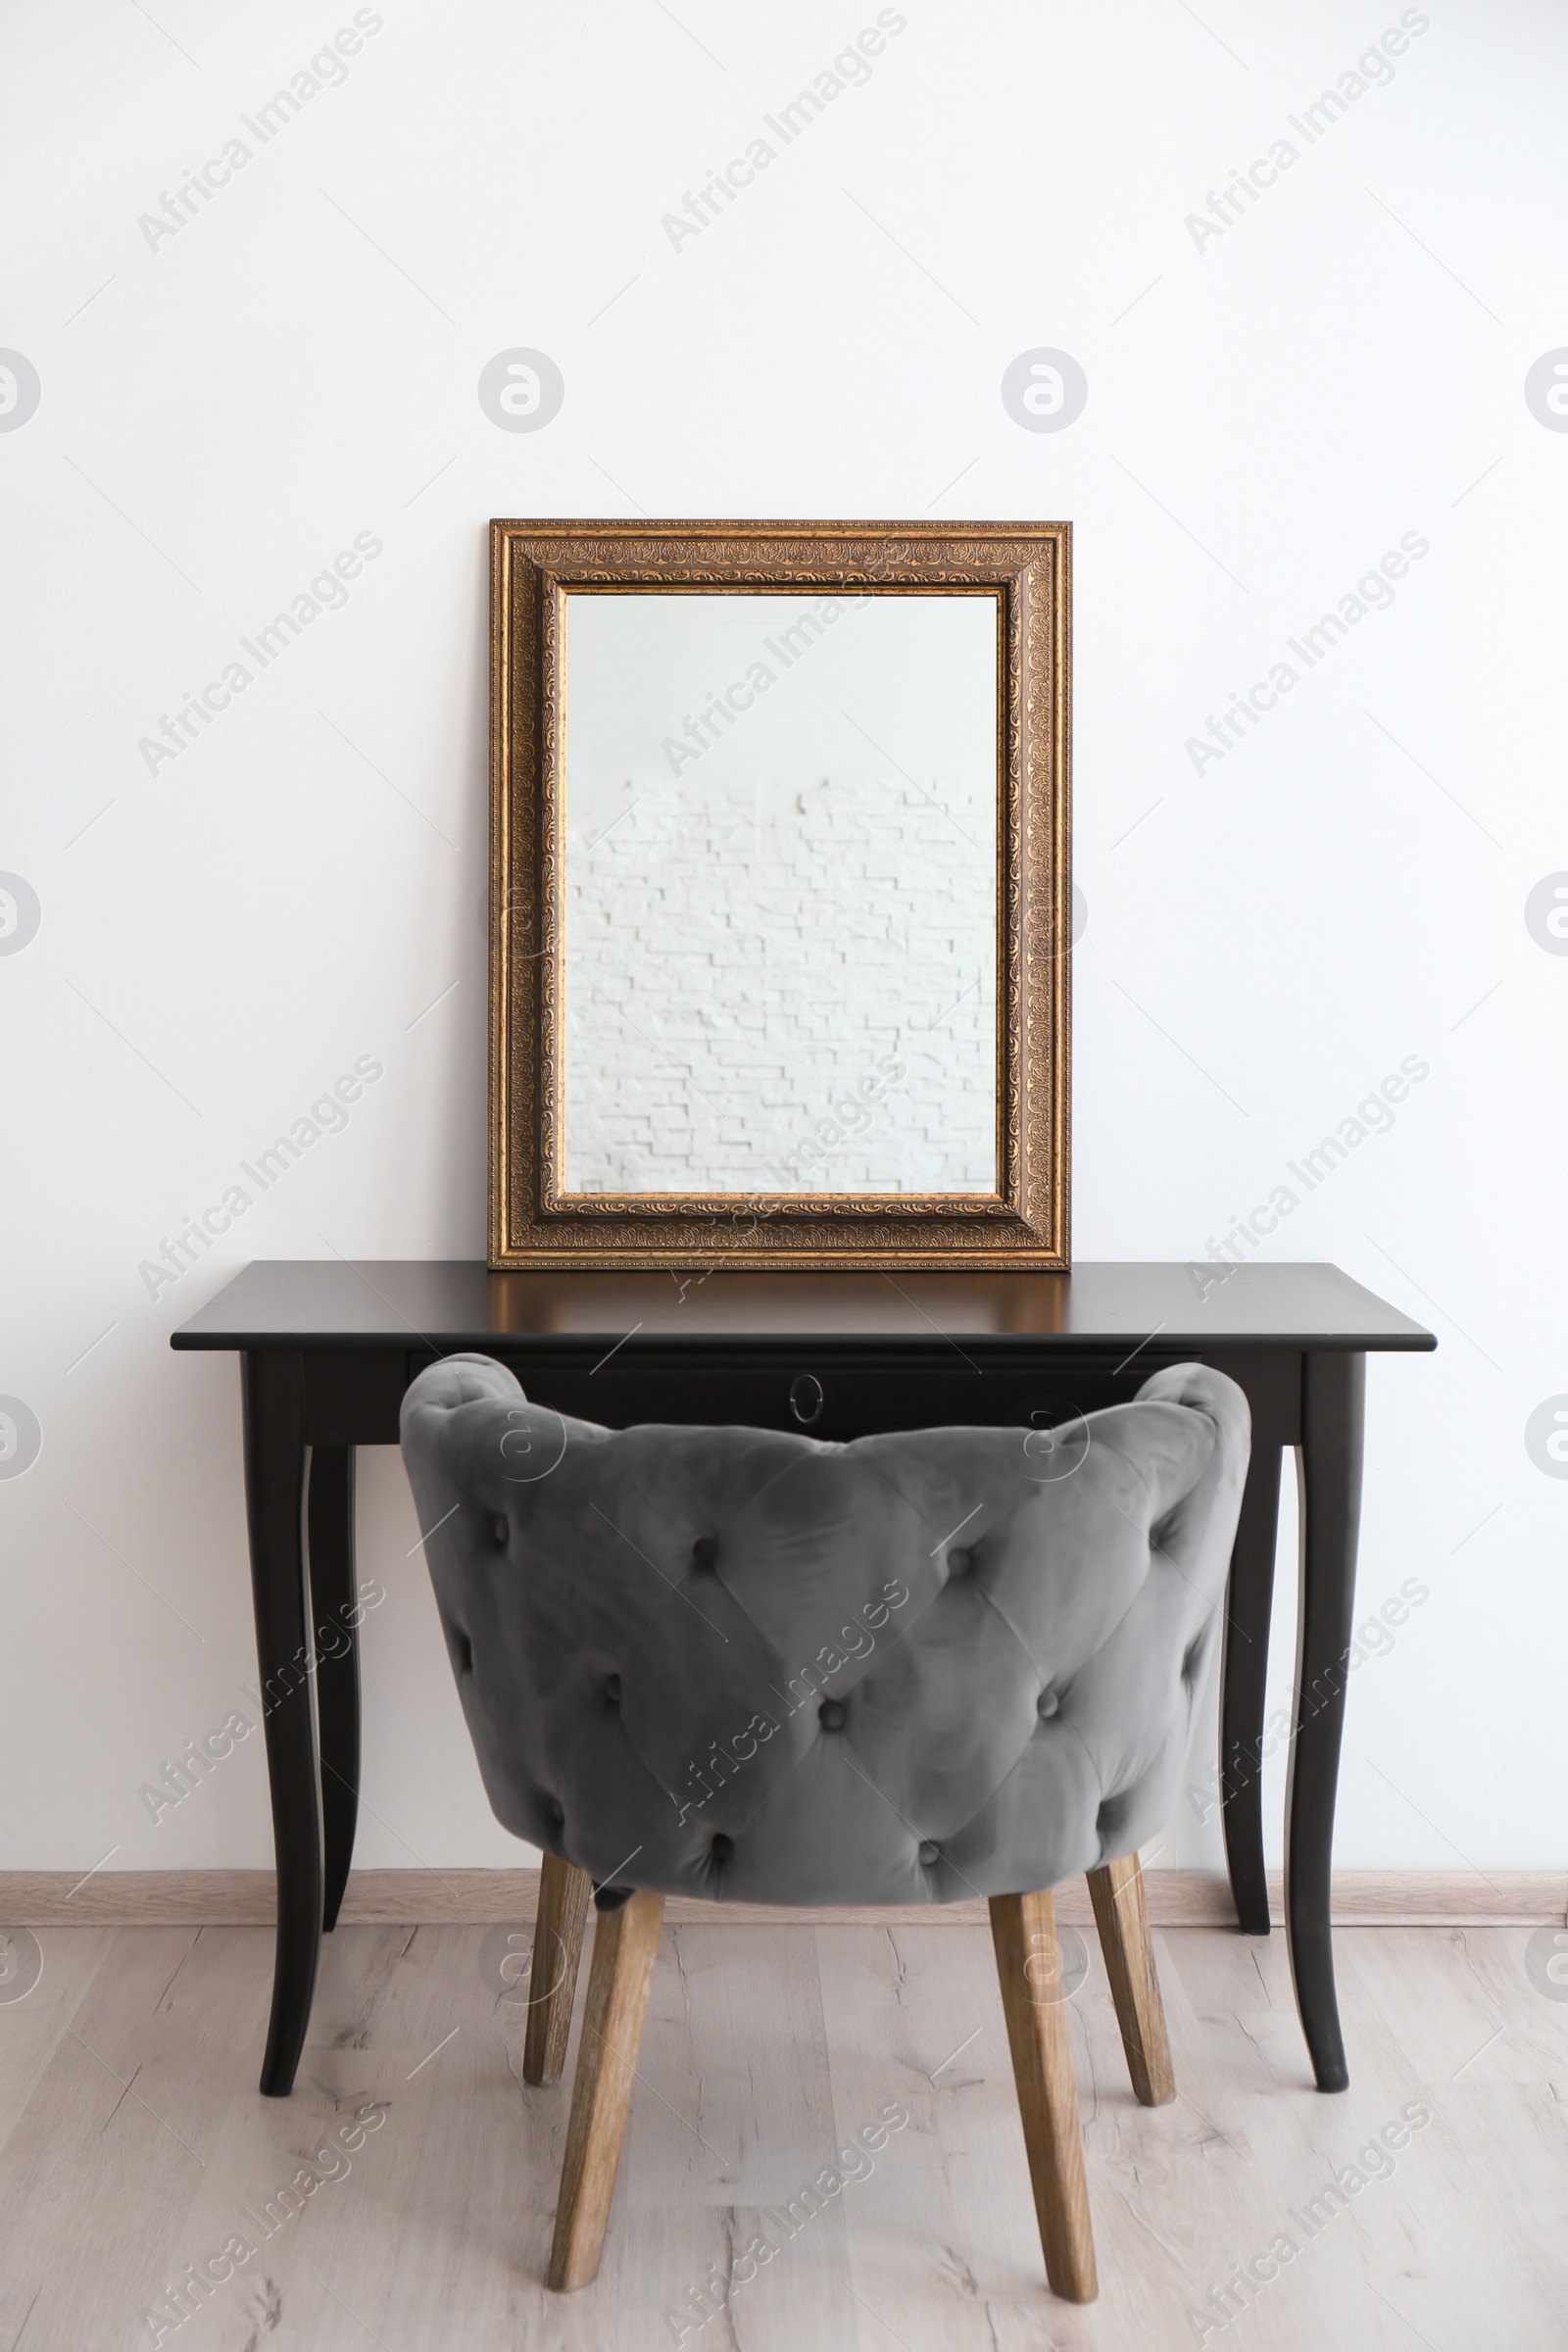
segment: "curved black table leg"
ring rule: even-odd
[[[323,1930],[335,1930],[351,1865],[357,1822],[361,1760],[361,1703],[354,1549],[355,1456],[353,1447],[314,1446],[311,1454],[307,1513],[308,1547],[317,1660],[317,1707],[321,1768],[321,1800],[324,1831]]]
[[[308,2027],[319,1949],[322,1910],[321,1820],[312,1706],[302,1528],[304,1493],[303,1357],[297,1352],[246,1352],[243,1361],[245,1473],[255,1619],[273,1826],[277,1896],[277,1925],[271,2015],[260,2086],[266,2096],[286,2096],[291,2090]]]
[[[1331,1926],[1331,1870],[1334,1809],[1352,1628],[1364,1430],[1365,1356],[1359,1353],[1304,1353],[1299,1459],[1301,1529],[1295,1734],[1287,1798],[1286,1905],[1291,1959],[1299,2014],[1320,2091],[1348,2088],[1348,2077],[1335,1990]]]
[[[1270,1911],[1265,1873],[1262,1817],[1262,1739],[1283,1448],[1266,1438],[1254,1443],[1244,1494],[1229,1579],[1221,1689],[1220,1779],[1223,1828],[1230,1882],[1241,1931],[1253,1936],[1270,1934]]]

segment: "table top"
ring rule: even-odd
[[[914,1348],[957,1341],[1030,1353],[1158,1341],[1162,1356],[1173,1347],[1404,1351],[1433,1349],[1435,1336],[1329,1263],[1208,1264],[1088,1261],[1063,1274],[723,1270],[492,1272],[479,1260],[255,1260],[171,1337],[175,1350],[370,1348],[480,1349],[503,1339],[544,1354],[612,1340],[633,1351],[691,1348],[707,1352],[809,1336],[821,1350],[904,1342]]]

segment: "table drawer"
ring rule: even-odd
[[[589,1367],[505,1355],[530,1397],[572,1416],[618,1428],[641,1422],[728,1425],[800,1430],[813,1437],[841,1442],[881,1431],[948,1426],[1042,1426],[1132,1396],[1153,1366],[1145,1360],[1119,1375],[1104,1363],[965,1361],[955,1352],[951,1364],[848,1361],[805,1343],[790,1354],[760,1362],[650,1362],[633,1357]]]

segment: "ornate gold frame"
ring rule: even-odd
[[[1069,1264],[1070,855],[1070,523],[634,522],[493,520],[491,527],[489,1265],[496,1268],[660,1267],[709,1261],[732,1266],[1057,1270]],[[563,1196],[558,1182],[560,1056],[561,620],[564,591],[590,585],[602,588],[744,589],[808,593],[973,591],[999,597],[999,1191],[993,1196]]]

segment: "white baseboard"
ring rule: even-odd
[[[84,1882],[65,1872],[0,1873],[0,1922],[16,1926],[271,1925],[276,1917],[271,1871],[198,1870],[182,1872],[95,1873]],[[1335,1872],[1331,1915],[1336,1926],[1536,1926],[1568,1924],[1568,1875],[1561,1871],[1390,1871]],[[532,1869],[360,1870],[350,1876],[342,1924],[485,1924],[526,1922],[535,1915],[538,1876]],[[881,1909],[799,1909],[708,1903],[694,1898],[670,1898],[665,1914],[672,1923],[736,1925],[982,1925],[987,1915],[981,1902]],[[1224,1877],[1195,1870],[1152,1869],[1145,1873],[1150,1915],[1155,1927],[1235,1927],[1235,1914]],[[1056,1889],[1057,1918],[1084,1927],[1092,1917],[1086,1883],[1078,1878]],[[1284,1921],[1282,1873],[1269,1873],[1271,1914],[1276,1925]]]

